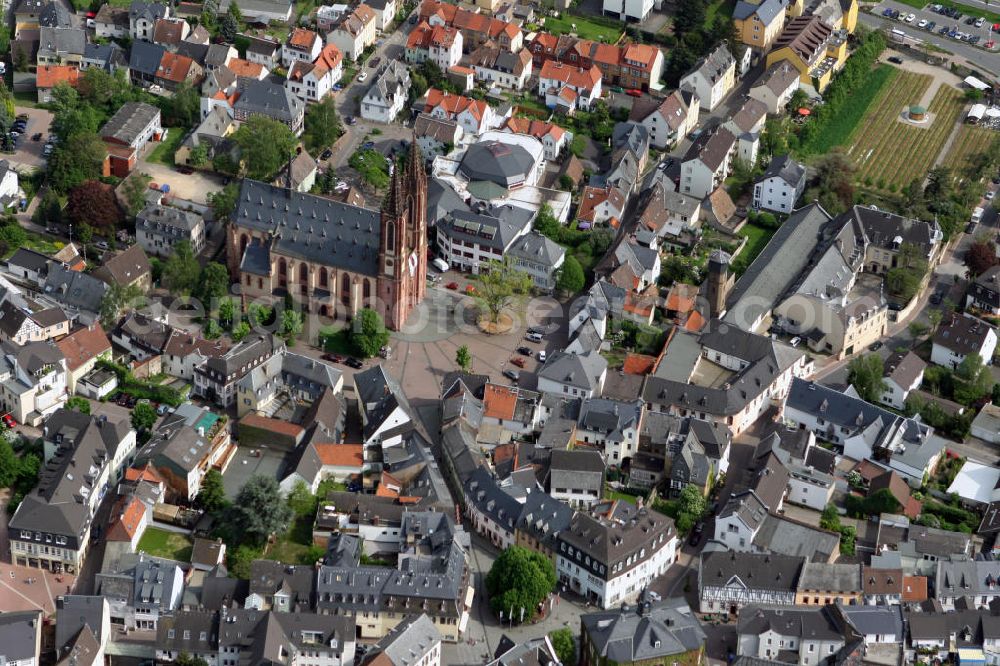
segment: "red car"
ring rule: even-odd
[[[459,285],[455,282],[451,282],[446,285],[446,288],[453,291],[458,289]]]
[[[337,363],[342,363],[345,361],[345,357],[340,354],[332,354],[328,353],[321,356],[321,360]]]
[[[16,420],[8,413],[2,415],[0,418],[3,422],[8,428],[14,428],[17,424]]]
[[[638,89],[629,89],[625,91],[625,94],[637,98],[642,96],[642,91]]]
[[[524,368],[525,364],[524,358],[520,357],[511,357],[511,363],[521,368]]]

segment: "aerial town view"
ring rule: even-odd
[[[1000,3],[980,0],[533,0],[5,0],[0,60],[0,666],[769,666],[1000,666],[1000,196]]]

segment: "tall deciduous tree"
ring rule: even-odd
[[[550,633],[549,637],[557,656],[562,664],[569,666],[577,663],[576,656],[576,646],[573,632],[568,628],[561,628]]]
[[[100,319],[106,329],[113,328],[117,323],[119,316],[124,312],[141,306],[144,300],[144,296],[140,288],[136,284],[125,286],[114,283],[109,286],[102,299],[100,308]]]
[[[175,245],[172,253],[164,265],[162,281],[167,288],[173,292],[185,296],[190,295],[198,285],[200,273],[200,267],[196,258],[194,257],[190,243],[183,241]]]
[[[102,170],[107,148],[96,133],[86,132],[72,135],[66,142],[61,142],[50,158],[49,164],[50,186],[60,192],[66,192],[89,180],[95,180],[102,175]]]
[[[227,505],[222,474],[217,470],[213,468],[206,473],[196,499],[196,505],[211,514],[219,514]]]
[[[305,115],[304,122],[305,128],[303,137],[307,148],[317,154],[332,145],[341,135],[343,131],[335,106],[335,98],[329,94],[324,100],[309,107]]]
[[[502,313],[511,303],[515,294],[523,294],[529,292],[533,283],[531,277],[525,272],[516,268],[511,260],[505,258],[504,262],[492,260],[486,270],[480,277],[480,284],[477,288],[476,294],[479,301],[487,311],[491,322],[497,323]]]
[[[885,387],[883,380],[884,372],[884,363],[882,357],[873,353],[854,358],[848,365],[848,383],[854,386],[861,398],[871,403],[878,403],[883,395]]]
[[[352,325],[351,340],[353,345],[361,356],[368,357],[376,356],[384,346],[388,344],[389,335],[382,318],[376,311],[370,308],[364,308],[357,314],[357,321]]]
[[[241,151],[241,158],[245,166],[247,176],[254,179],[269,180],[285,165],[294,152],[297,142],[295,135],[285,124],[262,115],[252,115],[233,136]]]
[[[156,412],[149,402],[137,404],[133,409],[131,415],[131,424],[136,430],[145,431],[151,429],[157,418]]]
[[[537,552],[518,546],[513,546],[502,552],[495,561],[486,578],[486,585],[490,598],[490,606],[496,614],[518,622],[528,621],[534,617],[538,606],[552,590],[556,582],[556,573],[550,559]]]
[[[113,233],[116,227],[123,222],[123,214],[114,191],[111,186],[95,180],[89,180],[73,188],[69,194],[66,211],[70,220],[77,224],[85,223],[102,229],[108,233]]]
[[[988,239],[978,239],[968,248],[965,259],[965,263],[974,277],[977,277],[985,272],[990,268],[1000,263],[997,258],[994,243]]]
[[[233,528],[250,543],[262,544],[270,534],[284,532],[287,528],[293,512],[282,499],[278,485],[274,478],[257,475],[251,478],[240,491],[232,508],[230,522]]]
[[[585,285],[585,277],[583,269],[580,263],[574,256],[567,254],[565,258],[557,279],[556,287],[564,292],[573,293],[581,292]]]
[[[204,306],[209,309],[215,300],[224,298],[229,292],[231,280],[228,270],[223,264],[216,262],[209,262],[200,272],[198,292]],[[225,302],[233,303],[227,298]],[[220,320],[222,317],[220,308]],[[230,312],[230,321],[232,317]]]
[[[146,204],[146,196],[151,178],[148,174],[136,171],[121,184],[121,194],[129,215],[134,216],[142,210]]]
[[[472,364],[472,357],[468,346],[463,345],[456,350],[456,358],[455,356],[456,363],[462,371],[468,372],[471,368]]]

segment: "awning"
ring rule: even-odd
[[[964,79],[964,83],[969,86],[976,89],[981,90],[987,90],[992,86],[975,77],[970,75]]]
[[[800,116],[808,116],[811,114],[811,110],[807,108],[803,107],[798,109],[798,112]]]

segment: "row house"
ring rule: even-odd
[[[790,607],[795,605],[798,583],[806,558],[774,554],[740,553],[733,551],[716,551],[701,553],[698,574],[699,611],[705,613],[737,615],[746,605],[761,604]]]
[[[527,48],[532,55],[534,67],[539,68],[547,61],[552,60],[576,67],[599,67],[606,85],[646,91],[659,88],[664,64],[663,52],[655,46],[629,43],[614,45],[564,35],[558,36],[543,32],[537,32]]]
[[[496,86],[502,88],[513,90],[522,90],[527,86],[532,73],[532,56],[525,48],[513,54],[492,44],[485,44],[471,54],[471,66],[474,72],[475,80],[490,87]]]
[[[653,98],[647,103],[643,100],[637,100],[633,103],[629,118],[630,122],[639,123],[648,131],[650,145],[662,150],[670,148],[686,138],[698,124],[700,105],[700,99],[694,92],[676,90],[662,100]]]
[[[547,107],[572,113],[578,108],[585,110],[589,109],[593,103],[601,97],[602,79],[600,70],[595,67],[576,67],[553,61],[547,61],[542,67],[539,73],[539,82],[538,95],[544,98]]]
[[[314,62],[299,60],[294,61],[288,71],[288,77],[285,84],[287,90],[304,102],[318,102],[323,100],[340,80],[343,74],[342,55],[335,45],[325,45]]]
[[[323,41],[314,31],[302,28],[294,28],[282,48],[281,63],[285,68],[289,68],[296,62],[314,62],[319,56],[323,46]]]
[[[430,60],[442,70],[446,70],[459,62],[462,54],[463,38],[461,32],[451,26],[430,26],[427,22],[423,22],[410,33],[406,45],[405,57],[407,62],[417,64]]]
[[[513,133],[526,134],[534,137],[542,143],[545,160],[556,161],[565,148],[571,144],[573,139],[572,133],[555,124],[545,121],[516,117],[509,117],[506,121],[501,130]]]
[[[466,134],[477,135],[493,127],[497,124],[496,116],[492,108],[484,101],[431,88],[425,94],[423,112],[434,118],[456,121],[463,129]]]
[[[360,4],[348,15],[344,16],[340,22],[326,37],[327,44],[335,45],[345,57],[356,62],[365,49],[376,42],[377,18],[375,11],[366,4]]]
[[[681,78],[679,86],[682,90],[690,90],[697,94],[701,101],[702,108],[709,111],[714,110],[733,89],[736,82],[736,62],[726,44],[721,44],[710,53],[701,59],[688,74]]]
[[[436,0],[423,0],[419,9],[419,18],[432,26],[452,26],[462,33],[465,53],[472,52],[488,42],[493,42],[506,51],[515,53],[521,49],[523,44],[522,32],[516,24],[508,22],[480,13],[471,11]]]
[[[702,200],[715,190],[731,174],[733,167],[733,161],[737,148],[737,137],[722,125],[704,132],[692,143],[681,162],[681,173],[680,192]]]

